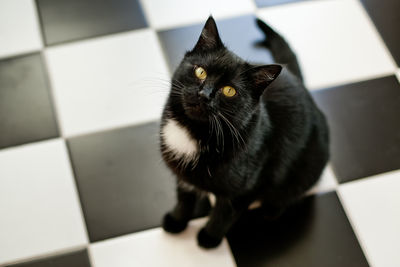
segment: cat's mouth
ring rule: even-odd
[[[200,121],[207,121],[208,119],[209,113],[207,107],[202,103],[185,103],[184,105],[184,109],[187,116],[192,119]]]

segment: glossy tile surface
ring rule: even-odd
[[[54,47],[46,51],[46,57],[59,113],[61,130],[64,136],[68,136],[149,121],[159,118],[168,92],[168,73],[155,33],[151,30],[141,30],[87,41],[63,46]]]
[[[147,24],[140,6],[137,0],[119,0],[107,1],[85,0],[78,1],[60,0],[37,0],[40,15],[42,24],[45,41],[47,45],[51,45],[71,41],[120,32],[124,31],[137,29],[146,27]]]
[[[228,245],[226,238],[216,250],[205,250],[198,247],[196,241],[196,237],[197,233],[205,223],[207,219],[200,219],[190,222],[187,229],[182,233],[175,235],[167,234],[160,228],[145,231],[95,243],[90,246],[90,250],[93,260],[94,266],[99,267],[104,267],[113,266],[117,267],[132,266],[155,266],[172,267],[179,266],[202,267],[205,263],[211,267],[232,267],[236,266]]]
[[[7,59],[0,60],[0,148],[8,147],[55,137],[59,135],[46,70],[41,54],[32,54],[30,55]]]
[[[383,39],[387,47],[388,47],[398,66],[400,65],[400,36],[398,33],[397,26],[400,25],[400,1],[396,0],[382,0],[378,1],[370,0],[361,0],[362,3],[370,16]]]
[[[40,142],[15,148],[0,150],[0,213],[3,217],[0,221],[0,264],[43,254],[53,253],[61,250],[83,245],[87,243],[86,231],[75,185],[64,141],[60,139],[56,139],[48,141]]]
[[[259,8],[273,6],[278,5],[294,3],[302,1],[307,1],[305,0],[255,0],[257,7],[261,7]]]
[[[393,144],[400,144],[400,126],[399,122],[400,106],[400,85],[395,76],[387,77],[323,90],[313,93],[314,98],[318,104],[327,116],[331,133],[331,159],[334,170],[338,179],[341,183],[393,170],[400,168],[400,147]]]
[[[68,140],[71,155],[80,195],[91,241],[96,241],[120,235],[147,229],[159,226],[163,215],[172,208],[175,203],[174,191],[175,181],[169,170],[163,166],[158,146],[158,124],[152,123],[136,127],[124,128],[112,131],[72,138]]]
[[[259,266],[305,266],[309,267],[318,266],[344,266],[348,267],[368,265],[346,216],[337,197],[336,193],[329,193],[313,197],[308,197],[300,204],[291,208],[280,219],[270,222],[263,220],[257,209],[250,213],[237,223],[228,236],[229,243],[238,266],[254,267]]]
[[[346,184],[340,186],[339,192],[342,202],[364,250],[367,256],[371,266],[382,267],[394,267],[400,265],[400,256],[398,252],[398,241],[400,237],[400,212],[400,202],[398,195],[400,188],[400,171],[397,171],[381,174],[380,175]]]
[[[11,265],[9,267],[73,267],[91,267],[87,251],[85,250],[82,250],[74,252],[43,258],[45,259],[40,259],[19,264]]]
[[[2,0],[0,3],[0,38],[1,42],[0,47],[0,58],[4,58],[23,53],[27,53],[37,51],[42,48],[42,43],[39,23],[34,0],[21,0],[17,1],[13,0]]]
[[[217,1],[207,0],[202,1],[190,0],[172,0],[168,1],[148,0],[141,0],[152,27],[158,29],[163,29],[202,22],[206,20],[211,14],[216,18],[221,18],[235,16],[239,16],[243,14],[248,14],[254,12],[255,8],[253,1],[249,0],[221,0]]]
[[[258,13],[259,17],[268,23],[283,35],[296,52],[305,77],[305,82],[309,89],[315,89],[363,80],[369,78],[392,74],[396,67],[391,57],[365,11],[357,0],[338,1],[334,0],[325,0],[323,1],[305,1],[288,5],[283,5],[262,9]]]

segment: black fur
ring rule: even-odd
[[[208,248],[217,246],[232,225],[254,200],[260,200],[266,217],[275,217],[280,215],[286,207],[298,199],[317,181],[329,158],[328,143],[328,130],[324,115],[316,106],[303,84],[300,69],[294,54],[283,38],[260,20],[256,22],[266,35],[267,41],[263,43],[271,50],[276,60],[287,65],[282,69],[281,65],[256,65],[243,60],[228,50],[221,42],[214,19],[210,17],[207,21],[195,48],[187,53],[173,75],[171,91],[162,116],[161,131],[168,119],[174,119],[187,129],[200,146],[200,157],[189,163],[185,163],[173,156],[167,148],[162,133],[160,138],[162,155],[166,163],[177,176],[178,186],[178,202],[174,210],[166,215],[163,226],[166,231],[173,232],[182,231],[193,216],[194,208],[204,192],[213,192],[217,200],[206,226],[199,232],[198,239],[199,245]],[[221,94],[221,88],[227,85],[232,86],[238,93],[230,99]],[[207,72],[207,77],[203,82],[194,75],[195,66],[202,66]]]

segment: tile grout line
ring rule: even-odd
[[[51,252],[37,254],[33,256],[28,257],[2,263],[0,263],[0,267],[6,267],[12,265],[24,263],[28,263],[40,260],[48,259],[48,258],[60,256],[80,251],[84,249],[87,249],[88,245],[89,244],[85,244],[85,245],[74,246],[67,248],[62,249]]]
[[[384,78],[394,76],[396,75],[396,71],[391,71],[391,72],[376,74],[372,75],[368,75],[368,77],[359,78],[355,79],[348,80],[341,82],[336,82],[328,84],[325,84],[324,86],[316,87],[312,87],[308,86],[305,88],[307,88],[309,92],[313,92],[325,90],[354,84],[371,81],[371,80],[375,80]]]
[[[54,119],[57,126],[58,132],[60,138],[64,138],[64,132],[60,118],[60,112],[56,99],[55,95],[55,91],[53,88],[54,83],[53,83],[49,69],[49,65],[47,59],[46,53],[46,49],[44,47],[40,52],[40,54],[45,74],[47,74],[45,78],[48,89],[49,96],[53,113],[54,113]]]
[[[143,15],[146,21],[149,28],[154,28],[151,22],[149,12],[147,9],[145,4],[144,3],[145,0],[138,0],[138,2],[140,6],[143,13]]]
[[[33,9],[34,20],[36,20],[36,24],[38,32],[39,38],[38,38],[40,42],[39,47],[31,49],[21,51],[17,52],[7,53],[3,55],[0,56],[0,61],[9,59],[21,56],[32,54],[39,52],[43,49],[44,45],[44,43],[42,33],[40,20],[36,3],[36,1],[34,0],[31,1]]]
[[[153,29],[157,33],[160,31],[165,31],[183,27],[191,26],[204,23],[208,16],[213,14],[209,14],[201,20],[189,21],[181,23],[169,25],[164,27],[157,27],[155,26],[150,18],[150,12],[144,3],[145,3],[146,0],[138,0],[142,9],[143,13],[145,17],[149,27]],[[251,3],[252,9],[251,11],[241,12],[233,14],[226,15],[216,18],[216,20],[220,20],[238,17],[248,15],[256,15],[258,8],[254,0],[250,0],[249,3]]]
[[[104,128],[92,130],[74,134],[64,136],[63,138],[66,140],[93,135],[109,132],[117,130],[121,130],[133,127],[138,127],[143,126],[147,124],[156,123],[160,121],[160,118],[156,119],[151,119],[144,121],[143,121],[136,123],[131,123]]]
[[[43,48],[39,48],[41,49],[36,49],[21,51],[23,52],[12,53],[1,56],[0,57],[0,61],[10,60],[11,59],[27,56],[39,53],[41,52]]]
[[[395,74],[397,65],[396,61],[395,61],[393,56],[386,44],[383,38],[379,32],[376,26],[371,17],[364,6],[361,2],[361,0],[350,0],[353,1],[359,7],[360,11],[364,16],[366,18],[368,25],[369,23],[368,27],[370,27],[379,41],[380,45],[382,46],[386,53],[389,57],[392,64],[392,67],[394,67],[393,74]]]
[[[93,40],[96,40],[106,38],[112,38],[113,36],[117,36],[125,34],[130,34],[134,32],[140,31],[144,31],[152,28],[148,27],[143,27],[141,28],[131,29],[110,33],[102,34],[94,36],[80,38],[66,41],[58,43],[46,45],[46,48],[51,48],[49,49],[56,48],[71,45],[75,45],[84,42],[89,42]]]
[[[35,15],[38,24],[42,43],[42,47],[39,52],[41,57],[44,70],[47,75],[45,78],[50,98],[50,101],[52,105],[52,110],[54,113],[55,120],[58,130],[59,137],[63,138],[63,131],[62,126],[60,120],[60,114],[59,109],[57,105],[55,97],[55,93],[53,89],[53,84],[50,71],[49,66],[46,55],[46,49],[47,45],[45,40],[46,40],[44,31],[44,27],[41,14],[40,15],[40,10],[37,1],[33,1],[33,5],[35,6]]]
[[[94,260],[94,254],[93,256],[91,248],[91,244],[90,242],[86,248],[89,261],[91,267],[95,267]]]
[[[169,25],[157,27],[158,26],[152,25],[154,24],[150,18],[150,12],[144,3],[145,3],[146,0],[138,0],[142,8],[142,10],[150,27],[154,29],[156,32],[161,31],[165,31],[183,27],[186,27],[201,24],[203,25],[209,15],[211,15],[216,16],[210,12],[210,13],[200,20],[185,21],[180,23],[173,23]],[[251,6],[251,10],[247,11],[244,11],[236,12],[232,14],[225,14],[221,16],[215,17],[216,20],[222,20],[249,15],[256,15],[256,13],[259,8],[256,3],[255,0],[250,0],[248,1]]]
[[[367,261],[370,266],[372,266],[372,262],[370,258],[370,256],[367,252],[366,246],[365,245],[361,237],[361,236],[356,228],[356,226],[352,218],[343,198],[340,192],[340,186],[339,184],[336,190],[335,190],[341,204],[348,220],[350,224],[354,234],[356,237],[358,242]]]
[[[88,227],[86,220],[83,204],[83,200],[82,202],[78,184],[77,177],[72,157],[71,151],[69,147],[66,139],[63,139],[63,141],[66,151],[69,163],[69,167],[72,175],[72,179],[74,184],[75,194],[79,207],[80,215],[84,230],[87,243],[87,247],[91,242],[89,234]]]
[[[39,7],[38,6],[38,0],[32,0],[34,6],[35,12],[35,17],[37,21],[38,28],[39,28],[42,45],[41,49],[42,51],[45,46],[46,48],[45,36],[44,31],[44,27],[43,22],[41,18],[42,17],[40,11]]]
[[[199,25],[203,25],[206,20],[210,14],[200,20],[185,22],[181,23],[177,25],[173,25],[162,27],[154,27],[155,32],[163,31],[167,31],[177,29],[194,26]],[[244,13],[226,15],[215,17],[216,22],[219,23],[219,21],[243,17],[244,16],[248,16],[252,15],[256,16],[257,9],[255,9],[255,10],[247,12],[242,12]]]

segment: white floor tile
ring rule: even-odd
[[[330,165],[327,165],[327,166],[322,174],[320,179],[316,185],[310,189],[307,193],[307,195],[326,192],[335,190],[337,187],[338,183],[336,179],[336,177]]]
[[[212,267],[230,267],[235,266],[235,262],[231,253],[226,239],[224,239],[222,244],[217,248],[212,250],[205,250],[198,247],[196,237],[197,233],[206,221],[202,218],[191,222],[186,230],[180,234],[176,235],[167,234],[160,228],[124,236],[92,244],[89,249],[92,261],[95,267],[128,267],[132,266],[153,267],[163,266],[164,267],[201,267],[205,266]]]
[[[40,37],[39,21],[36,12],[36,8],[34,0],[0,0],[0,58],[11,56],[21,53],[25,53],[40,50],[42,46],[41,35]]]
[[[51,48],[46,51],[46,57],[50,74],[63,135],[68,136],[114,127],[118,127],[136,123],[140,123],[159,118],[169,90],[168,84],[169,74],[155,32],[147,29],[109,36]]]
[[[255,11],[255,4],[250,0],[221,0],[217,1],[209,0],[198,1],[194,0],[172,0],[168,1],[150,0],[143,0],[141,1],[151,25],[157,29],[163,29],[195,23],[204,23],[209,16],[213,15],[215,19],[250,13]]]
[[[0,150],[0,264],[11,261],[53,252],[71,247],[84,245],[88,242],[78,197],[64,141],[57,139],[40,142],[13,148]]]
[[[358,0],[326,0],[324,1],[309,1],[293,4],[273,7],[260,10],[258,16],[272,26],[284,36],[296,52],[300,61],[307,85],[311,89],[319,88],[372,78],[394,73],[396,67],[392,58],[368,16]]]
[[[339,186],[339,195],[348,216],[351,222],[368,260],[371,266],[378,267],[393,267],[400,266],[400,242],[400,175],[400,171],[395,171],[370,178],[345,184]]]

